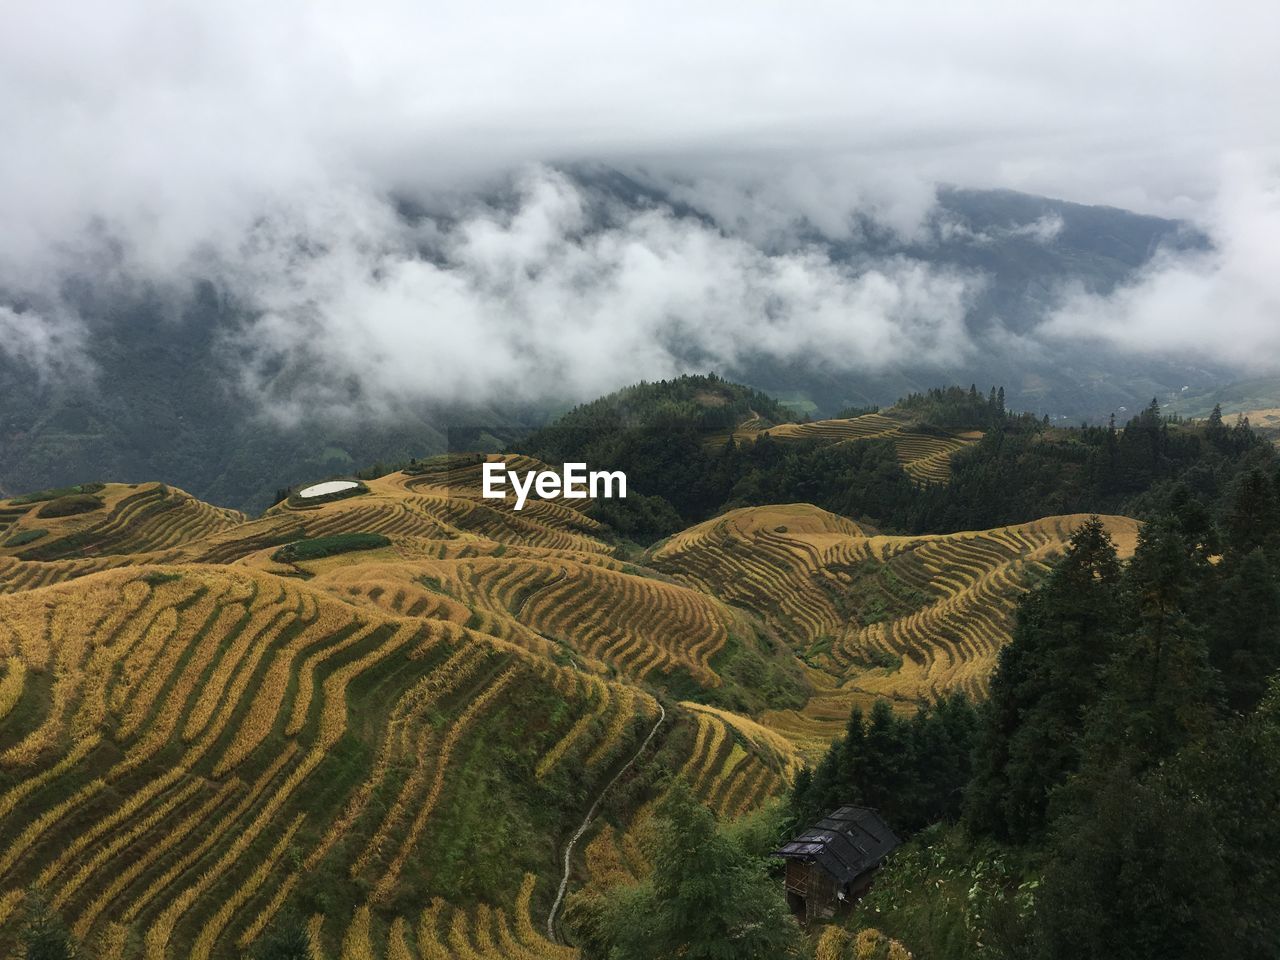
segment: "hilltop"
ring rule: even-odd
[[[1143,517],[1166,506],[1165,499],[1184,478],[1200,475],[1193,485],[1205,502],[1220,496],[1248,462],[1259,436],[1245,424],[1215,428],[1206,421],[1166,417],[1155,399],[1131,418],[1103,426],[1055,427],[1047,417],[1010,409],[1004,388],[947,387],[912,393],[886,408],[853,408],[827,420],[772,420],[745,401],[711,407],[662,403],[666,392],[698,393],[701,377],[637,386],[641,411],[664,413],[623,419],[617,400],[578,412],[529,437],[536,454],[549,462],[584,461],[627,471],[634,496],[625,503],[598,506],[591,512],[623,537],[645,546],[688,526],[738,507],[804,501],[890,534],[950,533],[1028,523],[1052,515],[1099,513]]]

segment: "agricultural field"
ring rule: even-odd
[[[99,556],[154,553],[172,549],[240,525],[247,519],[238,511],[211,506],[174,487],[159,483],[89,485],[91,492],[76,493],[48,492],[57,495],[33,500],[31,496],[0,501],[0,555],[42,561]]]
[[[559,878],[560,847],[602,789],[651,733],[668,752],[668,730],[697,727],[696,717],[644,681],[676,671],[696,688],[721,685],[711,665],[737,616],[715,598],[613,559],[591,520],[566,505],[544,504],[516,515],[505,504],[476,503],[466,468],[451,476],[400,474],[369,483],[369,493],[308,508],[281,504],[256,521],[232,518],[180,536],[142,512],[142,534],[119,521],[137,492],[180,499],[182,516],[207,517],[215,510],[153,485],[101,491],[103,505],[60,521],[59,540],[89,530],[97,549],[42,560],[11,552],[0,558],[0,954],[10,951],[27,891],[37,885],[75,934],[101,958],[237,957],[285,911],[306,916],[319,957],[573,957],[576,952],[549,939],[546,917]],[[785,789],[790,760],[764,737],[719,738],[703,781],[708,801],[729,815]],[[636,810],[611,814],[626,831]]]
[[[445,620],[387,616],[270,574],[222,567],[188,566],[114,570],[0,598],[0,706],[5,719],[0,743],[1,919],[12,918],[27,888],[38,883],[82,940],[103,943],[102,956],[229,956],[267,927],[284,904],[304,905],[333,956],[349,956],[364,941],[405,943],[431,957],[431,936],[473,938],[481,956],[508,937],[536,952],[550,947],[528,934],[532,876],[554,864],[554,841],[593,787],[652,723],[658,705],[643,691],[584,674]],[[464,903],[494,904],[463,915],[438,899],[447,894]],[[422,910],[449,915],[451,926],[432,927]]]
[[[565,846],[595,802],[622,781],[569,853],[569,893],[644,875],[647,824],[672,773],[722,818],[744,816],[786,791],[797,770],[843,728],[850,706],[884,697],[904,711],[935,693],[959,689],[978,697],[1010,626],[1010,610],[1083,518],[1062,516],[1015,527],[942,536],[888,537],[805,503],[738,509],[674,535],[639,558],[621,559],[582,501],[530,501],[524,510],[480,497],[481,457],[451,455],[365,482],[358,494],[314,504],[292,496],[252,521],[160,484],[94,485],[0,504],[0,719],[0,953],[11,951],[27,891],[37,886],[76,935],[109,960],[238,957],[285,915],[304,918],[320,958],[574,958],[548,917],[562,880]],[[1125,553],[1133,548],[1136,523],[1105,518]],[[511,470],[541,466],[530,458],[506,457]]]
[[[938,694],[960,691],[981,698],[999,650],[1009,639],[1015,601],[1048,567],[1085,516],[1064,516],[995,530],[910,537],[867,535],[853,522],[806,504],[738,509],[677,534],[651,551],[649,564],[675,579],[750,611],[786,641],[807,666],[812,695],[804,709],[769,712],[762,721],[813,751],[839,734],[852,706],[884,697],[907,711]],[[1138,524],[1121,516],[1103,518],[1124,557],[1133,553]]]
[[[780,441],[814,441],[833,444],[875,439],[888,439],[893,442],[902,467],[913,479],[922,483],[945,483],[950,473],[950,461],[955,452],[980,439],[982,435],[978,430],[952,434],[931,427],[928,431],[913,426],[907,415],[891,409],[882,413],[874,413],[852,418],[780,424],[769,428],[757,419],[744,421],[732,433],[735,441],[754,440],[764,435]],[[710,440],[713,445],[723,446],[731,435],[727,432]]]

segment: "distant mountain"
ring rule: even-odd
[[[0,350],[0,494],[95,480],[140,481],[160,475],[211,502],[253,511],[264,509],[278,487],[346,472],[378,460],[396,461],[473,444],[498,449],[559,411],[520,402],[445,405],[403,402],[380,423],[312,420],[291,426],[263,419],[237,390],[243,358],[227,349],[225,333],[244,320],[243,307],[224,298],[211,283],[196,283],[176,309],[170,296],[144,290],[119,296],[86,282],[68,294],[87,324],[87,350],[97,367],[96,375],[35,376],[25,362]],[[1109,355],[1088,344],[1055,350],[1050,358],[1030,358],[1009,339],[1033,327],[1065,281],[1104,293],[1129,278],[1162,246],[1201,246],[1207,241],[1178,222],[1009,192],[942,189],[925,238],[906,242],[868,219],[853,241],[830,242],[815,234],[803,242],[824,245],[833,259],[856,263],[866,258],[894,254],[983,273],[990,279],[967,320],[978,353],[947,368],[907,366],[870,374],[832,368],[821,360],[784,362],[760,353],[737,370],[719,371],[781,399],[795,412],[828,417],[849,406],[884,405],[938,383],[1005,385],[1010,409],[1031,409],[1065,419],[1102,418],[1119,407],[1139,410],[1151,397],[1204,392],[1233,378],[1229,372],[1203,365]],[[664,204],[679,216],[707,218],[658,188],[615,172],[574,172],[581,189],[611,202],[640,205]],[[343,385],[358,400],[372,385],[351,381]],[[471,431],[452,444],[449,430],[470,427]],[[707,369],[705,358],[689,357],[689,369]],[[563,397],[562,410],[581,397]]]
[[[929,242],[900,243],[891,235],[868,228],[871,244],[831,244],[832,257],[854,259],[871,253],[900,254],[934,264],[981,272],[989,278],[966,320],[979,354],[942,370],[935,366],[905,367],[855,376],[801,363],[782,364],[764,357],[739,376],[764,390],[812,405],[812,409],[828,415],[846,406],[891,403],[899,397],[943,382],[1004,385],[1012,409],[1029,409],[1062,420],[1103,419],[1116,408],[1141,409],[1154,395],[1166,400],[1186,386],[1203,390],[1232,376],[1218,365],[1111,353],[1096,344],[1064,344],[1042,357],[1019,348],[1010,335],[1028,334],[1053,306],[1058,289],[1071,282],[1093,293],[1106,294],[1133,277],[1158,249],[1194,249],[1207,245],[1206,238],[1178,222],[1107,207],[1095,207],[1012,192],[946,188],[939,191]]]

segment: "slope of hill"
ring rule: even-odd
[[[106,938],[114,955],[126,955],[135,937],[148,957],[221,955],[258,934],[288,898],[310,904],[334,945],[369,927],[414,923],[434,893],[511,909],[519,900],[525,875],[554,861],[553,839],[657,707],[650,696],[557,667],[553,662],[446,621],[379,615],[270,575],[205,566],[107,572],[70,584],[8,596],[4,601],[7,719],[0,761],[9,773],[0,802],[7,841],[1,864],[0,912],[11,913],[26,885],[39,882],[82,939]]]
[[[65,490],[52,490],[0,502],[0,556],[9,555],[31,560],[53,560],[71,557],[148,553],[172,548],[239,525],[246,517],[237,511],[213,507],[176,488],[157,483],[127,484],[89,484]]]
[[[632,563],[617,558],[588,501],[531,501],[524,510],[479,496],[483,455],[459,455],[413,463],[324,503],[291,497],[251,521],[159,484],[91,486],[0,504],[8,542],[45,524],[45,535],[3,548],[0,569],[0,946],[12,943],[25,891],[37,883],[76,934],[112,960],[234,956],[287,914],[302,914],[326,957],[575,957],[575,951],[547,940],[545,917],[560,879],[563,847],[606,784],[622,769],[625,783],[570,856],[570,883],[594,888],[645,872],[644,839],[668,770],[684,775],[702,801],[725,817],[744,814],[785,791],[800,765],[839,732],[851,705],[884,695],[903,709],[956,688],[981,696],[997,650],[1008,639],[1009,609],[1081,518],[1062,517],[995,531],[892,538],[806,503],[741,509],[679,532]],[[1137,525],[1110,517],[1107,526],[1128,547]],[[506,466],[526,470],[539,462],[511,453]]]
[[[160,530],[142,508],[127,512],[136,491],[111,485],[96,491],[103,504],[66,520],[58,541],[77,535],[93,556],[0,559],[0,859],[0,945],[11,944],[26,889],[38,883],[75,933],[109,958],[233,957],[288,909],[308,916],[316,943],[330,956],[575,956],[539,932],[557,880],[560,845],[655,722],[664,678],[686,690],[721,690],[735,659],[721,648],[754,644],[745,619],[713,598],[611,559],[591,520],[561,503],[535,503],[521,513],[476,497],[477,459],[457,458],[369,482],[367,494],[314,506],[285,502],[257,520],[198,525],[209,509],[176,493],[193,522]],[[662,768],[696,770],[700,795],[726,815],[748,810],[785,788],[796,758],[786,742],[757,735],[747,719],[722,711],[714,719],[670,701],[652,765],[633,770],[629,790],[643,797]],[[290,562],[278,560],[279,544],[381,530],[388,546]],[[607,829],[626,836],[639,809],[622,806]],[[159,498],[159,484],[138,489]]]
[[[769,712],[762,721],[812,749],[838,735],[853,705],[885,697],[910,710],[940,694],[958,691],[980,698],[1000,648],[1009,641],[1014,599],[1029,587],[1059,553],[1085,516],[1052,517],[1035,523],[978,532],[908,537],[873,536],[848,520],[805,504],[739,509],[685,531],[654,548],[647,558],[654,568],[756,614],[806,662],[814,693],[803,708]],[[1106,517],[1105,523],[1125,557],[1133,552],[1138,524],[1125,517]]]
[[[782,424],[757,431],[754,436],[768,436],[778,440],[813,441],[829,443],[844,443],[872,439],[887,439],[893,442],[899,461],[908,475],[917,481],[945,483],[950,475],[950,459],[957,451],[982,438],[982,431],[970,430],[953,433],[936,428],[926,428],[916,423],[909,411],[891,408],[884,413],[866,414],[858,417]],[[739,434],[745,436],[749,431],[740,427]]]

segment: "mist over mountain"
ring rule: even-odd
[[[1133,280],[1158,256],[1200,254],[1211,246],[1205,235],[1177,221],[1002,191],[941,188],[907,218],[866,204],[826,221],[781,195],[735,182],[718,191],[643,172],[594,167],[532,168],[483,193],[433,207],[407,197],[390,198],[372,224],[348,208],[315,224],[263,223],[259,244],[233,264],[210,260],[207,277],[161,284],[112,267],[109,243],[59,292],[68,323],[33,340],[41,303],[10,296],[10,342],[29,336],[28,350],[1,353],[0,485],[14,491],[104,476],[125,481],[162,475],[213,501],[258,508],[282,485],[372,462],[444,450],[451,426],[519,430],[545,421],[555,410],[637,380],[710,369],[773,393],[802,414],[833,414],[847,405],[889,404],[907,392],[946,382],[1005,385],[1011,406],[1071,418],[1091,418],[1230,379],[1228,366],[1106,350],[1091,338],[1047,339],[1041,329],[1066,298],[1107,295]]]
[[[1047,8],[984,18],[938,4],[924,19],[879,9],[670,11],[680,30],[646,5],[566,9],[553,31],[539,11],[501,4],[490,23],[389,0],[374,12],[291,4],[267,11],[251,5],[99,8],[75,3],[53,18],[19,11],[0,35],[0,223],[0,484],[6,491],[91,478],[168,477],[218,502],[260,507],[279,485],[376,459],[438,450],[450,425],[516,429],[628,383],[709,369],[779,395],[801,413],[831,413],[947,382],[1005,385],[1011,404],[1075,421],[1276,371],[1279,290],[1270,257],[1280,238],[1271,83],[1274,13],[1229,18],[1188,7],[1153,36],[1148,13],[1117,7],[1087,19]]]

